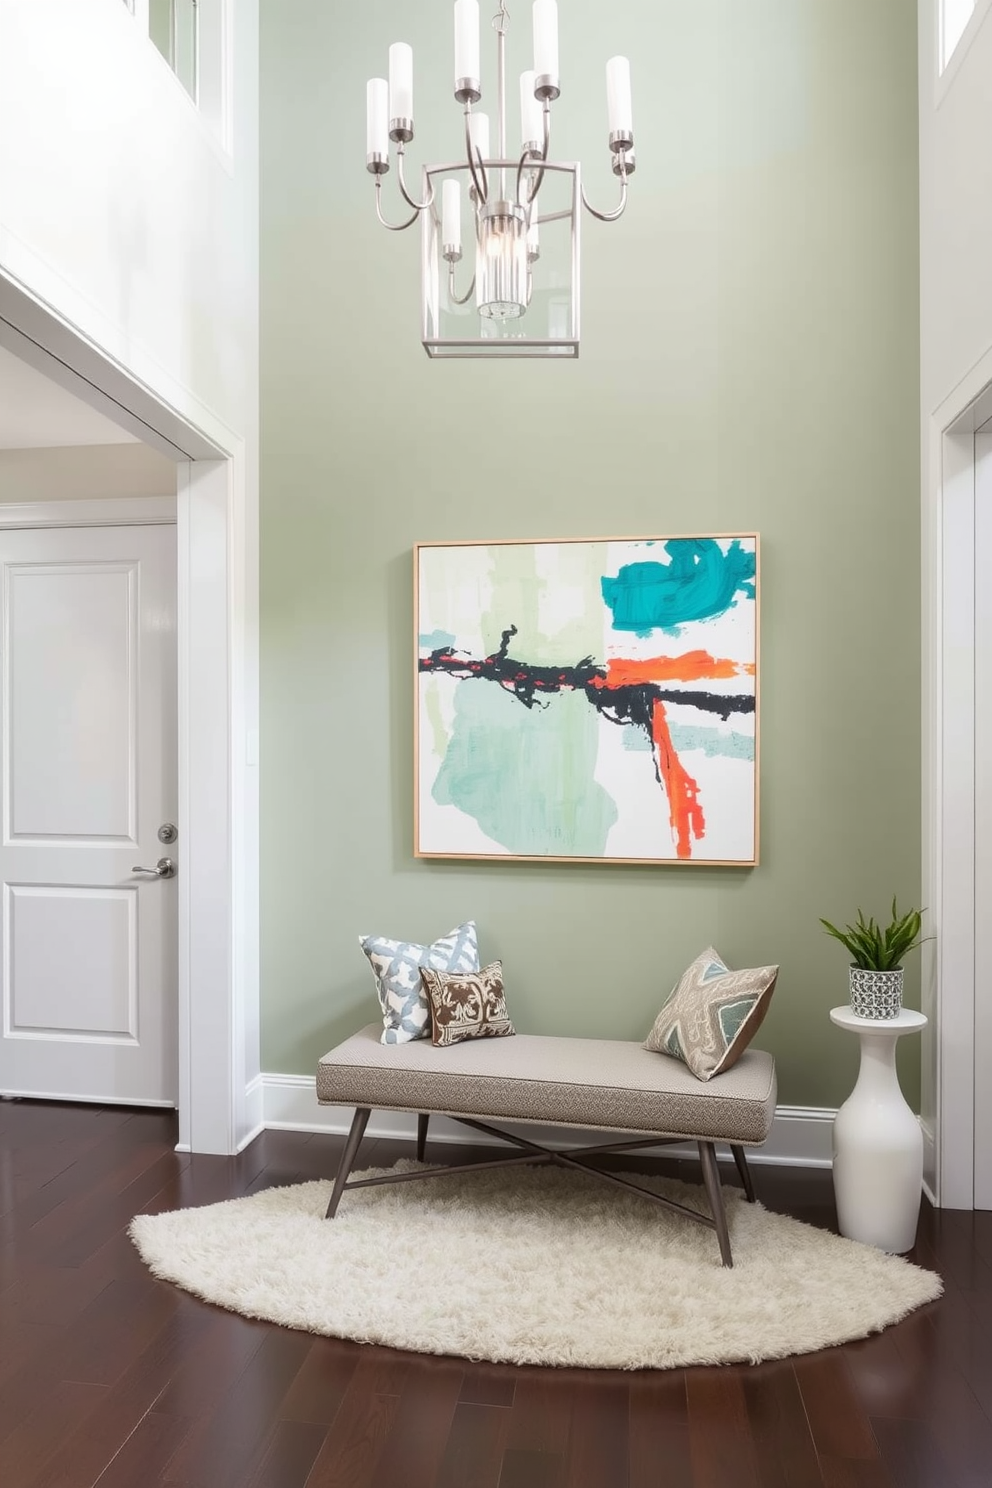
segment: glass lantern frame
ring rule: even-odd
[[[471,183],[471,169],[464,160],[422,167],[423,202],[433,198],[429,207],[421,212],[421,326],[423,347],[431,359],[524,359],[547,358],[572,360],[579,356],[580,322],[580,283],[582,187],[580,165],[576,162],[533,162],[540,171],[570,177],[570,206],[538,217],[541,224],[568,219],[570,225],[568,334],[561,337],[529,337],[518,335],[504,339],[479,336],[446,336],[440,334],[440,305],[448,266],[440,251],[441,222],[438,209],[441,193],[435,177],[465,174]],[[496,158],[482,162],[487,172],[500,171],[516,174],[520,160]],[[472,253],[475,246],[475,225],[473,216],[471,235]]]

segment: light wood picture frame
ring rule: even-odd
[[[415,856],[524,861],[754,866],[758,860],[758,535],[737,533],[663,537],[418,543],[414,550],[415,638]]]

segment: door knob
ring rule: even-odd
[[[157,865],[153,869],[135,865],[132,869],[133,873],[145,874],[161,878],[173,878],[176,874],[176,866],[173,860],[167,857],[159,858]]]

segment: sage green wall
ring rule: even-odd
[[[900,0],[633,0],[561,0],[562,97],[554,112],[558,157],[582,159],[591,197],[609,206],[603,66],[615,51],[632,57],[638,156],[628,215],[617,225],[583,224],[583,353],[576,364],[429,363],[418,341],[419,239],[379,229],[364,163],[364,80],[383,71],[391,39],[413,43],[418,134],[411,159],[450,158],[458,148],[460,114],[450,97],[450,3],[267,1],[262,6],[262,805],[263,1070],[311,1074],[321,1052],[377,1013],[359,932],[432,939],[470,915],[479,919],[483,957],[504,959],[510,1011],[522,1031],[642,1037],[683,966],[711,941],[733,965],[781,962],[780,982],[760,1041],[777,1054],[783,1102],[836,1106],[851,1086],[857,1051],[826,1017],[846,996],[845,954],[819,931],[818,918],[918,902],[920,880],[916,7]],[[412,858],[412,544],[418,540],[753,531],[761,533],[761,866],[754,870],[423,862]],[[530,5],[512,5],[511,76],[527,63]],[[903,1083],[916,1095],[918,1051],[909,1050]],[[398,217],[392,175],[383,194]]]

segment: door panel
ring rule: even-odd
[[[137,874],[136,866],[154,866],[163,853],[157,829],[177,814],[175,680],[175,529],[171,526],[0,531],[2,603],[0,733],[3,777],[0,876],[3,885],[0,1058],[0,1092],[172,1105],[176,1098],[176,882]],[[181,842],[168,855],[180,860]]]
[[[6,921],[9,975],[7,980],[11,993],[9,1024],[11,1036],[93,1038],[135,1044],[138,1036],[138,1007],[136,965],[137,890],[8,885]]]
[[[9,705],[6,711],[7,797],[10,838],[135,839],[136,663],[140,652],[137,562],[129,564],[9,565],[7,571],[6,655]]]

